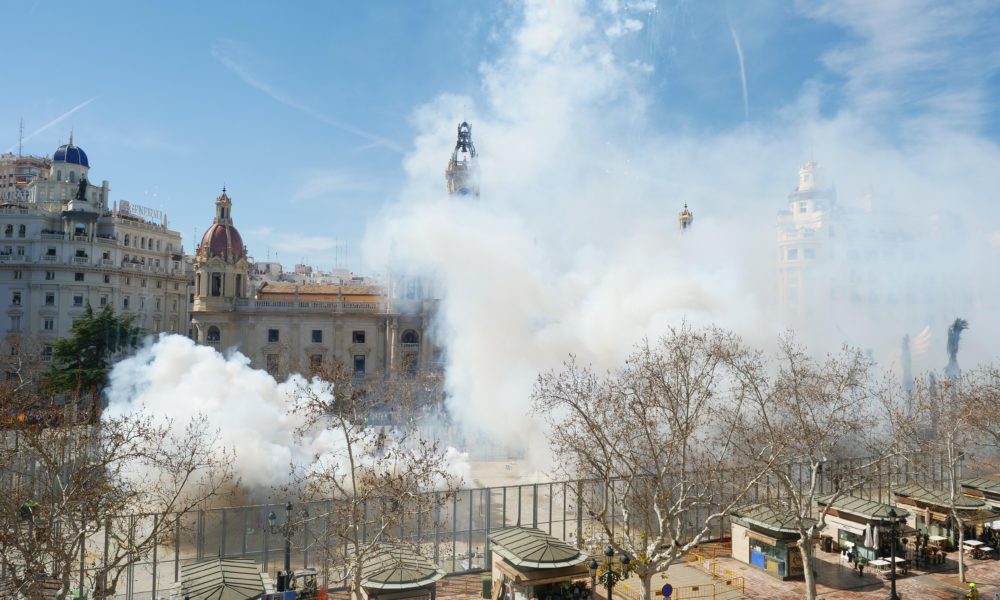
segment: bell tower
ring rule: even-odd
[[[470,124],[464,121],[458,127],[456,145],[446,171],[446,176],[449,194],[455,195],[479,197],[478,172],[478,155],[472,140]]]

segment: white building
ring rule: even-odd
[[[6,311],[3,327],[7,334],[30,334],[43,342],[68,335],[74,318],[81,314],[88,303],[97,311],[108,304],[118,313],[133,315],[136,324],[148,332],[188,333],[188,285],[180,234],[168,228],[165,214],[123,201],[109,208],[110,183],[93,184],[89,182],[90,168],[86,153],[71,142],[58,148],[51,159],[50,169],[27,184],[16,201],[8,200],[0,203],[0,304]]]
[[[798,186],[788,195],[788,207],[777,216],[776,272],[778,302],[794,328],[813,332],[824,338],[883,352],[899,348],[903,335],[919,333],[926,326],[943,332],[951,321],[970,310],[973,295],[970,285],[959,278],[960,269],[948,262],[962,254],[962,221],[956,214],[941,211],[930,214],[903,204],[901,209],[888,208],[869,193],[853,206],[840,205],[834,187],[825,183],[818,163],[808,162],[799,171]],[[875,339],[876,333],[889,338]]]

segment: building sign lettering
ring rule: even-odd
[[[165,216],[163,211],[132,203],[127,200],[121,200],[118,205],[119,214],[134,217],[156,221],[162,224],[164,220]]]
[[[17,201],[26,202],[30,200],[30,193],[28,189],[16,189],[14,190],[8,190],[0,191],[0,201]]]

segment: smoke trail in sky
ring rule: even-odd
[[[353,126],[319,111],[295,99],[285,92],[260,79],[232,57],[221,47],[217,45],[212,47],[211,54],[221,64],[248,85],[262,92],[276,101],[319,121],[346,132],[370,141],[374,145],[384,147],[396,153],[401,153],[405,150],[398,143],[373,133]]]
[[[77,112],[96,100],[100,96],[95,96],[81,103],[32,132],[22,139],[21,143],[26,142],[64,121]],[[19,144],[15,144],[6,151],[11,152],[17,149]]]
[[[738,58],[744,111],[746,121],[749,121],[749,112],[748,91],[746,74],[745,70],[744,55],[740,40],[735,29],[730,22],[729,29],[730,33],[735,46]]]

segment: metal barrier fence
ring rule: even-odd
[[[460,490],[445,506],[433,524],[416,522],[415,527],[397,536],[420,546],[449,574],[473,572],[490,568],[492,559],[488,536],[494,530],[516,525],[536,527],[598,555],[607,541],[603,529],[587,514],[581,499],[584,495],[601,493],[598,482],[578,481],[553,482]],[[278,503],[241,506],[202,510],[181,516],[139,515],[120,518],[131,519],[129,531],[142,531],[149,519],[172,519],[172,532],[159,539],[155,550],[147,559],[132,562],[123,576],[115,599],[165,599],[180,578],[181,566],[214,557],[237,557],[255,559],[264,573],[282,568],[284,553],[284,537],[269,531],[267,516],[270,511],[284,515],[284,500]],[[310,567],[324,568],[321,539],[330,534],[319,524],[306,520],[291,542],[291,563],[293,568]],[[906,461],[895,460],[874,465],[871,484],[855,493],[878,499],[886,497],[889,486],[916,480]],[[111,540],[98,533],[87,545],[81,564],[98,565]],[[763,480],[750,490],[748,502],[779,498],[781,488],[777,483]],[[695,511],[688,522],[699,523],[717,510],[717,506],[704,506]],[[312,515],[329,512],[329,500],[304,504]],[[719,520],[710,537],[717,539],[728,533],[728,520]],[[801,483],[807,482],[810,474],[807,468],[793,467]],[[743,580],[724,573],[724,579],[716,585]],[[613,519],[610,525],[614,537],[621,534]],[[733,482],[747,474],[734,471]],[[703,585],[684,593],[701,593]],[[819,489],[832,487],[832,482],[826,481]]]

